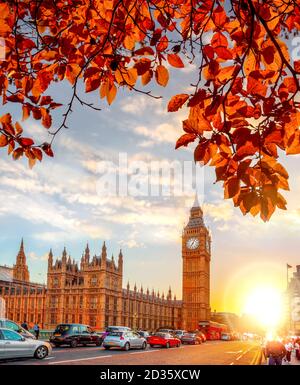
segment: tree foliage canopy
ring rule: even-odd
[[[215,168],[217,181],[223,182],[225,198],[231,198],[244,214],[260,215],[263,220],[268,220],[276,208],[286,209],[286,202],[279,189],[288,190],[288,173],[278,161],[280,150],[289,155],[300,153],[300,131],[299,90],[300,60],[291,56],[287,41],[298,33],[300,26],[300,8],[298,0],[60,0],[0,0],[0,34],[5,42],[5,59],[0,62],[0,93],[4,103],[20,103],[24,121],[30,116],[39,121],[54,137],[64,127],[76,101],[91,108],[97,108],[78,97],[78,84],[84,81],[85,93],[96,91],[111,104],[121,86],[153,96],[142,87],[152,82],[164,87],[169,83],[169,66],[181,69],[187,61],[196,63],[196,81],[190,94],[174,95],[169,102],[168,111],[173,112],[186,105],[190,114],[183,122],[183,134],[176,143],[176,148],[196,142],[194,158]],[[31,166],[45,154],[53,156],[51,143],[36,144],[31,138],[24,137],[21,125],[8,113],[0,117],[0,146],[6,147],[15,160],[24,155],[28,157]],[[73,89],[70,103],[63,107],[47,93],[52,82],[68,81]],[[62,109],[60,126],[52,128],[51,111],[57,108]]]

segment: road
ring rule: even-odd
[[[149,347],[145,350],[131,350],[127,352],[113,349],[107,351],[102,348],[96,347],[78,347],[74,349],[61,347],[62,348],[54,348],[51,356],[41,361],[33,359],[24,359],[1,362],[5,365],[109,365],[187,365],[197,365],[201,364],[212,365],[250,365],[254,360],[260,348],[257,343],[249,341],[208,341],[201,345],[184,345],[179,348],[172,348],[168,349],[162,348],[151,348]]]

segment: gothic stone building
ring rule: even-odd
[[[22,240],[16,263],[12,268],[5,266],[0,266],[0,295],[6,302],[6,317],[20,323],[25,320],[30,323],[38,322],[44,329],[52,329],[58,324],[63,322],[88,324],[96,329],[102,329],[109,325],[124,325],[134,328],[154,330],[159,327],[184,328],[190,330],[197,329],[199,322],[210,320],[209,294],[210,235],[204,224],[202,211],[196,199],[191,211],[189,221],[183,230],[182,241],[183,276],[182,301],[178,301],[172,294],[170,288],[166,295],[147,291],[142,287],[138,290],[135,284],[133,291],[127,283],[126,289],[122,288],[123,274],[123,256],[120,250],[117,261],[107,258],[107,249],[104,241],[100,255],[91,257],[88,244],[79,265],[67,255],[66,249],[63,250],[62,256],[54,261],[52,250],[50,250],[48,260],[47,286],[30,282],[24,247]]]

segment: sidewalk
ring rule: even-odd
[[[300,360],[297,360],[295,356],[295,353],[294,352],[292,353],[291,362],[289,363],[283,361],[282,365],[288,365],[286,366],[293,365],[300,365]]]

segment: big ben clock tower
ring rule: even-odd
[[[183,329],[190,331],[199,329],[199,322],[210,320],[210,271],[211,241],[209,232],[204,223],[202,210],[196,198],[192,208],[191,207],[189,220],[183,231],[182,238],[183,279],[183,292],[182,297],[183,301],[182,316],[182,323]]]

